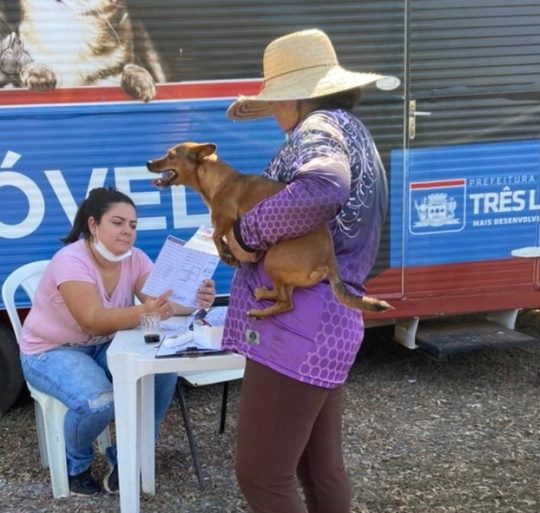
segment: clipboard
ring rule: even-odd
[[[228,353],[227,351],[206,346],[195,341],[193,336],[193,332],[188,331],[184,333],[166,334],[157,347],[155,358],[182,357],[196,357],[216,355]]]
[[[195,358],[207,356],[211,356],[225,354],[228,352],[224,350],[206,349],[199,349],[195,347],[190,347],[183,351],[178,352],[173,355],[169,355],[168,357],[184,357]]]

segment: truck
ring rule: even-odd
[[[266,1],[262,0],[131,0],[114,4],[121,9],[108,25],[99,22],[111,14],[100,0],[90,2],[96,9],[78,12],[86,2],[25,1],[0,3],[0,245],[0,284],[16,268],[31,261],[51,258],[71,226],[78,203],[96,186],[114,186],[132,196],[138,210],[138,245],[154,259],[168,234],[188,239],[200,225],[209,223],[209,213],[195,192],[177,186],[165,191],[154,189],[144,163],[180,141],[215,142],[221,159],[245,173],[260,173],[284,139],[273,119],[234,123],[226,120],[225,110],[238,94],[255,94],[261,86],[263,49],[269,41],[288,32],[313,27],[324,29],[333,41],[342,66],[392,77],[392,81],[366,88],[356,112],[373,134],[386,168],[390,189],[390,203],[378,260],[367,283],[367,293],[389,301],[396,309],[386,314],[366,315],[367,326],[392,325],[395,339],[412,349],[419,347],[440,356],[477,347],[530,343],[513,330],[518,311],[540,307],[540,5],[537,0],[338,0],[330,3],[319,0]],[[92,58],[80,50],[89,29],[105,30],[110,45],[127,45],[139,66],[153,69],[138,53],[134,38],[141,36],[163,73],[154,75],[156,95],[144,102],[116,76],[110,82],[66,80]],[[0,412],[11,407],[24,385],[18,360],[18,348],[5,311],[0,303]],[[24,81],[24,67],[45,57],[60,79],[41,90]],[[218,294],[226,298],[233,271],[221,263],[215,275]],[[480,315],[476,324],[444,323],[464,314]],[[23,317],[31,304],[21,291],[16,303]],[[33,29],[43,39],[41,47],[29,38]],[[35,9],[41,9],[31,25],[26,21]]]

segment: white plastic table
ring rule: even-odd
[[[233,353],[192,358],[182,357],[155,358],[156,347],[152,344],[146,344],[139,329],[118,331],[107,352],[108,365],[113,378],[113,386],[119,478],[120,507],[121,513],[140,513],[140,484],[144,492],[154,494],[155,488],[154,395],[154,375],[160,373],[174,373],[190,371],[201,372],[219,370],[242,369],[246,363],[244,357]]]

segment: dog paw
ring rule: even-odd
[[[33,62],[31,62],[23,67],[20,76],[22,84],[29,89],[33,91],[48,91],[56,89],[57,83],[57,78],[53,70],[47,66]]]
[[[124,67],[121,80],[121,86],[128,95],[137,100],[147,102],[154,98],[156,94],[156,89],[154,80],[149,72],[145,69],[137,65],[129,64]]]
[[[230,255],[224,255],[221,257],[224,262],[225,263],[230,266],[235,267],[240,267],[240,261],[235,258],[234,256]]]
[[[271,300],[275,301],[277,296],[275,290],[266,288],[267,287],[258,287],[253,291],[254,296],[257,301],[267,300]]]
[[[234,267],[238,267],[240,266],[240,262],[234,256],[230,251],[227,245],[225,244],[224,244],[220,247],[218,247],[218,251],[221,259],[225,263],[230,266]]]

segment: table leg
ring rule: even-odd
[[[140,447],[141,476],[142,480],[142,490],[146,493],[155,494],[155,434],[154,379],[155,375],[147,375],[141,378],[141,394],[140,425],[140,431],[141,435],[139,449]]]
[[[119,478],[120,509],[121,513],[139,513],[140,509],[140,459],[138,447],[140,438],[139,417],[139,411],[140,404],[138,391],[140,386],[139,382],[114,380],[114,399],[116,434]]]

